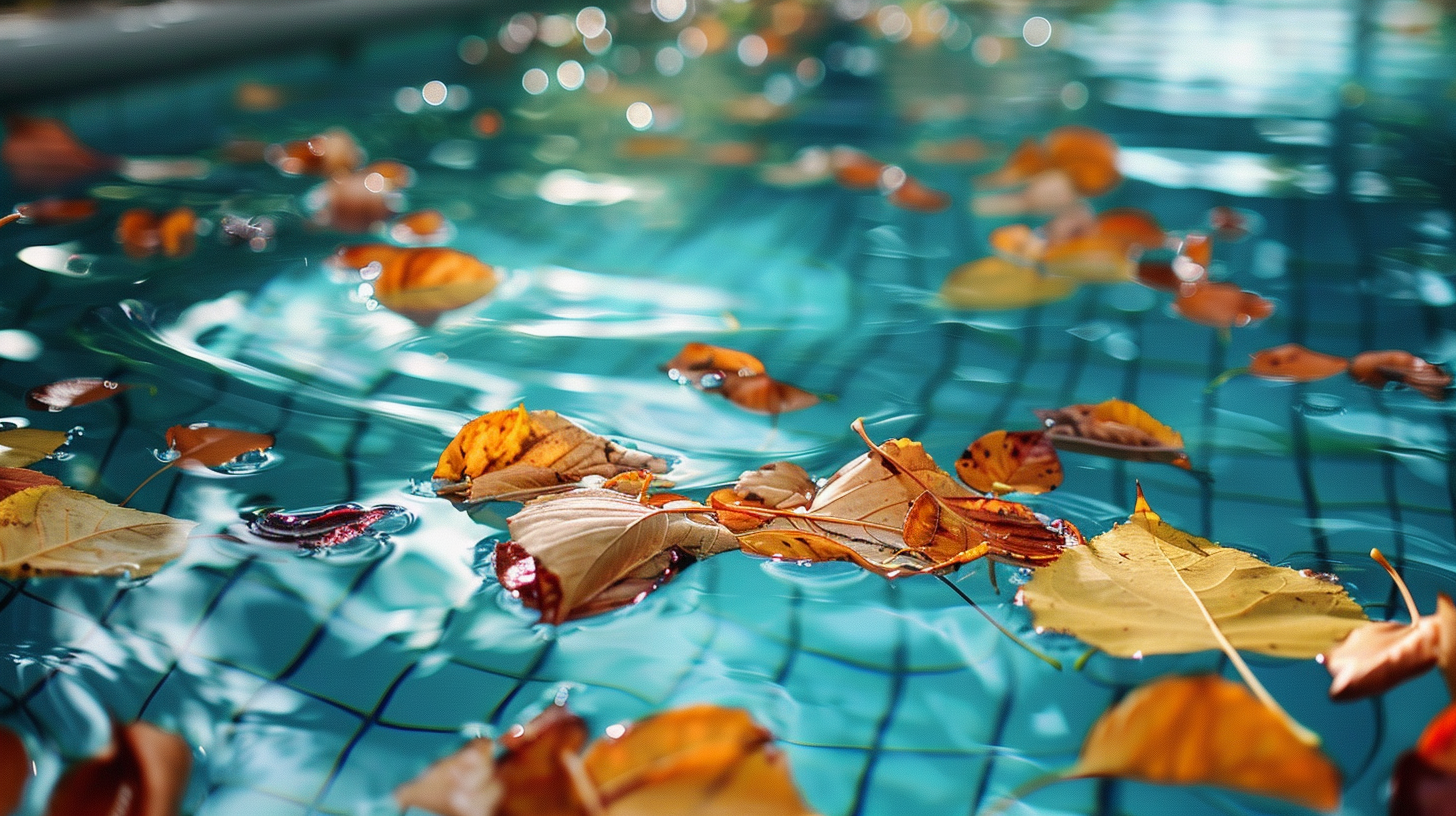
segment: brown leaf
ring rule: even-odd
[[[433,209],[424,209],[404,214],[397,218],[390,227],[389,234],[392,239],[400,243],[412,245],[441,243],[447,240],[454,232],[453,226],[440,211]]]
[[[15,428],[0,431],[0,467],[25,467],[45,459],[68,441],[67,433],[57,431],[50,431],[33,428]]]
[[[883,162],[879,161],[864,153],[848,148],[836,148],[831,154],[831,165],[836,182],[847,189],[858,190],[873,190],[878,188],[882,173],[888,166]]]
[[[1317,381],[1343,372],[1351,365],[1346,358],[1315,352],[1299,344],[1291,343],[1255,352],[1251,357],[1249,373],[1254,376],[1277,381],[1300,382]]]
[[[1057,449],[1135,461],[1170,463],[1184,469],[1191,469],[1191,464],[1185,452],[1182,437],[1178,432],[1159,422],[1136,405],[1122,400],[1112,399],[1095,405],[1078,404],[1059,409],[1040,409],[1033,411],[1047,426],[1047,438]]]
[[[57,120],[12,114],[5,117],[6,136],[0,148],[0,157],[10,169],[12,176],[20,186],[35,188],[51,188],[60,187],[86,177],[113,170],[118,166],[119,158],[100,153],[80,143],[69,129]]]
[[[185,257],[195,250],[197,235],[197,217],[192,209],[185,207],[179,207],[169,212],[158,220],[158,238],[162,253],[169,258]]]
[[[720,377],[732,374],[742,377],[748,377],[767,374],[763,363],[753,356],[744,352],[697,342],[690,342],[683,346],[676,356],[661,366],[669,377],[681,383],[704,387],[703,379],[706,375]]]
[[[170,448],[179,454],[172,464],[186,468],[211,468],[223,465],[247,453],[266,450],[274,445],[275,439],[272,435],[244,431],[198,423],[185,426],[181,425],[173,426],[166,432],[166,440]]]
[[[627,577],[631,577],[648,562],[675,547],[698,558],[738,547],[731,533],[707,515],[699,516],[653,507],[610,490],[583,488],[533,501],[508,520],[511,541],[533,560],[529,564],[513,549],[498,553],[497,573],[506,588],[535,596],[544,623],[561,623],[603,591]]]
[[[415,247],[403,248],[380,244],[341,247],[336,256],[340,262],[352,268],[363,269],[373,263],[380,264],[379,272],[373,283],[375,297],[380,303],[422,325],[429,326],[443,313],[469,305],[492,291],[499,281],[499,274],[490,266],[465,253],[442,247]]]
[[[983,435],[969,446],[955,463],[956,472],[962,481],[978,492],[1000,494],[1011,492],[1039,494],[1054,490],[1063,481],[1063,470],[1054,447],[1042,431],[1012,432],[997,430]]]
[[[550,705],[527,725],[514,727],[500,740],[505,751],[497,763],[496,773],[505,792],[495,816],[585,816],[563,759],[567,757],[575,758],[587,740],[587,730],[584,722],[564,706]]]
[[[818,487],[803,467],[792,462],[780,461],[766,464],[754,470],[742,473],[732,491],[744,500],[762,506],[785,510],[810,506]]]
[[[40,472],[23,468],[0,467],[0,500],[26,489],[33,487],[46,486],[61,486],[62,484],[58,479]]]
[[[1078,761],[1066,777],[1116,777],[1163,784],[1205,784],[1289,800],[1314,809],[1333,810],[1340,802],[1340,773],[1333,763],[1241,685],[1213,675],[1167,678],[1136,689],[1098,719],[1085,738]]]
[[[1216,328],[1244,327],[1269,317],[1275,310],[1274,303],[1252,292],[1242,290],[1235,284],[1224,282],[1205,282],[1184,284],[1173,304],[1174,309],[1182,316],[1195,323]]]
[[[401,200],[395,188],[380,175],[362,171],[334,174],[318,186],[308,200],[313,207],[311,215],[315,223],[344,233],[364,233],[372,231],[397,214]]]
[[[1166,234],[1153,215],[1145,211],[1133,208],[1113,208],[1098,214],[1096,218],[1096,231],[1105,236],[1118,240],[1124,248],[1131,252],[1137,253],[1162,246]]]
[[[1082,536],[1075,526],[1063,520],[1046,520],[1024,505],[1004,500],[979,497],[937,499],[927,491],[913,503],[905,519],[904,538],[906,546],[932,562],[931,570],[939,570],[987,556],[1001,562],[1024,567],[1045,566],[1058,558],[1064,548],[1083,544]]]
[[[761,361],[745,352],[696,342],[685,344],[676,356],[660,367],[674,380],[706,391],[717,390],[733,403],[747,410],[771,415],[803,409],[818,403],[819,398],[811,393],[768,377]]]
[[[1323,655],[1324,663],[1332,678],[1329,694],[1333,700],[1347,701],[1382,693],[1406,680],[1424,673],[1436,665],[1440,632],[1436,616],[1424,616],[1418,621],[1409,625],[1391,621],[1373,622],[1355,629],[1343,640]]]
[[[308,139],[271,145],[267,149],[266,160],[281,172],[290,175],[307,175],[330,176],[351,171],[361,166],[365,159],[364,151],[349,132],[341,128],[333,128]]]
[[[185,551],[188,534],[195,523],[114,505],[90,495],[59,486],[44,484],[19,491],[0,501],[0,575],[12,578],[51,574],[80,575],[130,575],[134,578],[149,575]]]
[[[927,565],[924,559],[906,555],[906,548],[891,546],[867,539],[809,531],[786,525],[753,530],[738,536],[739,547],[743,552],[779,560],[818,562],[827,561],[851,561],[863,568],[889,578],[921,573]]]
[[[67,408],[83,405],[110,398],[132,387],[109,380],[98,378],[77,378],[58,381],[32,388],[25,394],[25,404],[30,410],[58,412]]]
[[[820,401],[817,395],[791,385],[773,379],[765,375],[759,375],[746,377],[730,375],[724,379],[720,390],[729,401],[740,407],[753,412],[771,415],[800,410],[813,406]]]
[[[115,238],[127,255],[136,258],[145,258],[155,253],[160,248],[160,237],[157,218],[154,212],[144,208],[134,208],[125,211],[119,218],[115,230]]]
[[[136,722],[124,727],[114,726],[112,745],[100,755],[72,767],[59,779],[46,811],[47,816],[176,816],[190,775],[192,760],[191,748],[181,737],[144,722]]]
[[[472,480],[464,500],[475,502],[492,500],[527,491],[574,483],[588,476],[610,477],[640,469],[662,474],[669,468],[666,461],[643,452],[629,449],[582,429],[552,411],[527,411],[522,404],[516,408],[487,413],[464,425],[442,453],[434,473],[438,493],[459,501],[464,490],[458,483],[466,479]]]
[[[443,816],[494,816],[504,794],[504,785],[496,775],[493,742],[485,738],[476,738],[468,742],[454,753],[432,764],[411,781],[395,788],[394,801],[402,811],[413,807]]]
[[[31,764],[23,742],[15,733],[7,728],[0,727],[0,816],[8,816],[16,811],[22,801],[25,786],[31,775],[30,770]]]
[[[1350,360],[1349,375],[1360,384],[1379,389],[1392,382],[1411,387],[1432,401],[1444,401],[1453,376],[1443,368],[1407,352],[1399,350],[1361,352]]]

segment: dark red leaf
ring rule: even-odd
[[[97,152],[79,142],[67,127],[57,120],[10,114],[5,120],[6,137],[0,148],[0,157],[10,169],[12,175],[20,186],[35,188],[53,188],[116,168],[119,163],[119,158]]]
[[[23,743],[17,735],[8,729],[0,727],[0,816],[8,816],[18,808],[23,795],[24,788],[30,776],[30,762]]]
[[[408,511],[403,507],[392,505],[379,505],[367,509],[357,504],[350,503],[318,510],[289,512],[280,510],[259,515],[248,522],[247,529],[252,534],[270,541],[291,543],[301,548],[315,550],[332,548],[369,533],[374,526],[384,521],[405,516]]]
[[[190,774],[192,759],[190,746],[177,736],[144,722],[114,729],[113,744],[99,756],[74,766],[61,777],[52,795],[46,812],[46,816],[176,816]]]

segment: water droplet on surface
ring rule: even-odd
[[[158,461],[165,463],[169,463],[177,460],[180,456],[180,452],[174,449],[168,448],[163,449],[153,449],[153,454]]]
[[[253,474],[273,467],[281,463],[283,457],[272,448],[264,450],[248,451],[221,465],[210,469],[217,473],[236,476]]]
[[[720,372],[710,372],[703,375],[699,381],[699,386],[706,390],[716,389],[722,387],[726,379],[725,375]]]
[[[1305,395],[1298,408],[1302,415],[1314,417],[1319,417],[1339,415],[1345,412],[1345,400],[1337,395],[1316,392]]]

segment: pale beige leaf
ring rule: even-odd
[[[494,759],[494,744],[487,738],[477,738],[468,742],[454,753],[432,764],[411,781],[396,788],[394,798],[400,809],[417,808],[442,816],[493,816],[504,793],[503,782],[497,777]]]
[[[18,577],[48,574],[111,575],[129,574],[135,578],[149,575],[184,552],[193,522],[173,519],[167,516],[117,506],[90,495],[54,485],[25,489],[0,501],[0,575]]]
[[[1369,623],[1357,628],[1323,655],[1325,665],[1332,678],[1328,696],[1336,700],[1353,700],[1381,693],[1408,679],[1424,673],[1436,665],[1441,635],[1441,628],[1435,615],[1422,617],[1413,624],[1386,621]]]
[[[927,488],[940,497],[970,497],[974,495],[938,466],[918,442],[905,439],[895,439],[883,443],[879,450],[862,455],[848,463],[832,476],[814,498],[808,509],[809,514],[868,522],[895,528],[894,532],[847,524],[815,523],[790,519],[797,528],[817,532],[822,530],[855,539],[866,539],[898,549],[905,547],[901,531],[911,505]],[[885,465],[886,451],[902,466],[893,470]],[[902,473],[908,470],[915,478]]]
[[[47,457],[67,441],[67,436],[64,432],[43,430],[31,428],[18,428],[0,432],[0,467],[9,467],[22,468],[35,463]]]
[[[778,509],[791,509],[810,505],[817,489],[815,482],[801,466],[787,461],[767,463],[755,470],[743,472],[733,489],[742,499],[763,506]]]
[[[1156,519],[1135,515],[1132,522],[1117,526],[1080,547],[1068,547],[1057,561],[1038,570],[1020,592],[1038,627],[1070,633],[1111,654],[1122,657],[1144,654],[1186,653],[1220,648],[1199,606],[1199,600],[1236,649],[1292,658],[1313,658],[1367,620],[1363,612],[1340,585],[1287,568],[1270,566],[1251,554],[1194,537]]]

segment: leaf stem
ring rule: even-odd
[[[21,213],[17,211],[18,212],[13,212],[0,218],[0,228],[11,223],[18,221],[23,217]]]
[[[1411,618],[1411,623],[1416,624],[1421,619],[1421,614],[1407,585],[1399,574],[1380,551],[1376,548],[1371,548],[1370,557],[1386,570],[1396,585],[1405,603]]]
[[[782,510],[775,508],[760,507],[748,505],[735,506],[721,509],[708,507],[699,508],[679,508],[675,512],[707,512],[711,513],[726,512],[743,513],[747,515],[762,515],[789,518],[874,529],[903,535],[903,527],[898,527],[860,520]]]
[[[1203,391],[1204,394],[1209,394],[1216,390],[1235,377],[1248,373],[1249,368],[1246,366],[1228,369],[1217,376],[1206,385]]]
[[[168,462],[149,476],[134,488],[134,490],[117,505],[122,507],[126,506],[133,497],[144,487],[151,481],[177,463],[180,459],[181,458]]]
[[[987,808],[978,812],[975,816],[998,816],[1013,804],[1049,785],[1074,777],[1068,775],[1069,771],[1061,771],[1044,774],[1033,778],[1023,783],[994,802]]]
[[[973,600],[953,582],[943,575],[935,575],[938,579],[953,591],[1004,635],[1036,657],[1059,671],[1063,668],[1060,661],[1044,653],[1023,640],[994,618]]]

